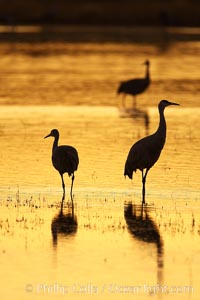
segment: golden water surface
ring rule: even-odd
[[[39,42],[29,43],[24,41],[1,42],[0,47],[1,58],[0,99],[0,158],[1,164],[0,187],[0,257],[1,299],[150,299],[152,296],[157,299],[200,299],[199,280],[200,267],[199,158],[200,143],[199,138],[199,59],[200,41],[171,41],[165,43],[87,42]],[[162,98],[181,104],[165,108],[165,114],[167,125],[167,140],[160,159],[147,175],[146,194],[147,205],[142,209],[141,204],[141,175],[139,171],[135,174],[132,182],[123,176],[124,165],[130,146],[140,138],[155,131],[159,120],[157,105]],[[75,174],[74,191],[74,206],[72,207],[69,194],[70,178],[65,174],[66,196],[63,213],[59,212],[62,193],[60,176],[51,164],[51,151],[53,138],[43,139],[54,127],[60,131],[60,144],[72,145],[77,148],[80,160],[79,168]],[[148,90],[137,98],[137,110],[130,113],[120,108],[121,98],[115,94],[120,80],[143,76],[145,70],[142,64],[147,58],[151,61],[150,70],[152,82]],[[131,97],[127,96],[127,106],[131,107]]]

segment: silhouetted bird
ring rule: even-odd
[[[136,95],[137,95],[144,92],[148,87],[150,83],[150,79],[149,68],[150,64],[149,60],[146,60],[144,64],[146,65],[146,74],[144,78],[133,79],[126,81],[121,82],[121,83],[117,91],[118,94],[122,94],[122,104],[125,108],[125,100],[126,94],[132,95],[133,97],[133,107],[137,106],[136,105]]]
[[[66,145],[58,146],[59,134],[58,130],[56,129],[52,129],[49,135],[48,135],[43,138],[51,137],[50,136],[54,137],[54,140],[52,150],[52,163],[54,167],[59,173],[61,177],[62,181],[63,192],[63,196],[62,203],[65,197],[65,185],[63,175],[64,173],[68,173],[69,176],[72,176],[71,189],[70,196],[71,194],[71,200],[73,200],[72,195],[73,184],[75,176],[74,177],[74,172],[77,170],[79,162],[78,152],[77,151],[74,147]]]
[[[163,147],[164,147],[166,136],[166,123],[164,115],[164,110],[166,106],[173,105],[178,105],[180,104],[173,103],[166,100],[161,100],[158,106],[160,116],[160,120],[158,128],[155,133],[140,140],[135,143],[130,150],[125,164],[124,176],[128,176],[131,180],[134,172],[138,169],[142,172],[143,194],[143,199],[142,203],[145,203],[145,186],[146,178],[147,174],[151,167],[155,164],[159,157]],[[143,173],[146,168],[145,174]]]

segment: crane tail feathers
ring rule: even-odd
[[[127,175],[132,181],[133,177],[133,170],[132,173],[129,169],[128,171],[125,167],[124,173],[125,179]]]

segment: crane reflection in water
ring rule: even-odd
[[[67,211],[68,212],[64,212],[63,205],[61,205],[61,208],[59,212],[53,219],[51,225],[51,229],[53,241],[53,246],[56,247],[57,245],[59,236],[61,237],[59,238],[70,236],[74,236],[77,232],[78,227],[78,223],[77,218],[74,212],[74,202],[72,202],[70,206],[66,209]]]
[[[158,227],[154,221],[149,215],[148,210],[149,212],[149,207],[145,205],[137,205],[130,203],[124,203],[124,215],[128,230],[132,237],[142,242],[147,243],[155,244],[157,252],[156,258],[157,270],[157,283],[162,284],[163,278],[163,265],[164,267],[163,257],[164,247],[162,238],[159,231]]]
[[[140,122],[141,121],[143,122],[146,134],[147,136],[149,133],[149,122],[150,124],[148,112],[146,110],[137,108],[119,108],[119,114],[121,118],[128,118],[136,120]]]

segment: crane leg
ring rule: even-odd
[[[125,108],[125,99],[126,95],[124,94],[122,94],[122,107]]]
[[[63,211],[63,206],[65,197],[64,193],[63,193],[61,205],[61,215]]]
[[[63,191],[63,195],[62,202],[64,201],[65,197],[65,185],[64,181],[63,174],[61,174],[62,184]]]
[[[71,198],[72,203],[73,201],[73,197],[72,193],[73,189],[73,185],[75,177],[73,173],[72,177],[71,188],[70,194]]]
[[[144,175],[143,170],[142,171],[142,182],[143,186],[142,193],[142,204],[145,204],[145,189],[146,177],[149,170],[150,169],[146,169],[146,171]]]
[[[133,108],[136,108],[136,96],[134,94],[133,99]]]

